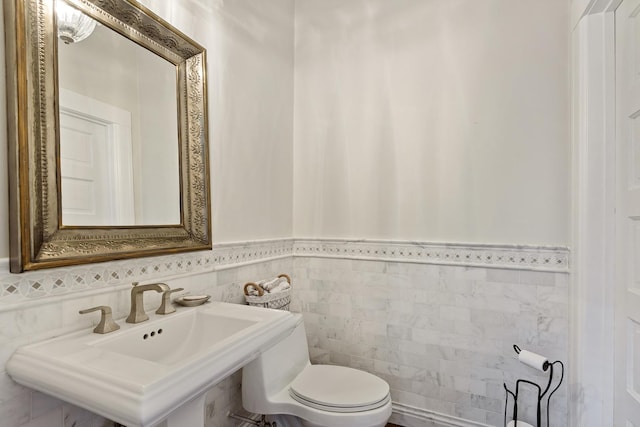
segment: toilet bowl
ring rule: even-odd
[[[384,427],[391,414],[391,402],[388,383],[372,374],[351,368],[329,365],[310,365],[306,335],[301,315],[297,315],[299,318],[297,326],[291,334],[267,350],[243,368],[242,381],[243,406],[247,411],[259,414],[271,415],[279,427]]]

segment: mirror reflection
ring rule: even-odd
[[[58,28],[58,58],[62,224],[72,226],[146,225],[181,224],[180,182],[176,78],[176,66],[107,27],[99,24],[62,1],[56,3]],[[72,12],[80,13],[83,21],[74,27],[67,16]]]

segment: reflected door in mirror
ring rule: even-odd
[[[88,37],[75,43],[58,42],[59,105],[61,129],[60,137],[62,194],[62,224],[66,226],[82,226],[173,225],[181,223],[179,158],[176,66],[104,25],[97,25]],[[82,167],[79,162],[87,162]]]
[[[76,225],[96,225],[125,224],[134,218],[119,218],[116,211],[119,201],[126,201],[123,194],[118,195],[118,189],[111,177],[116,174],[112,138],[108,124],[98,122],[85,117],[74,115],[61,109],[60,114],[60,153],[63,217],[66,223]],[[128,203],[131,212],[133,212],[132,199],[130,192]]]

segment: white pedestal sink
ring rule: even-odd
[[[104,335],[98,335],[86,330],[18,348],[7,364],[7,371],[16,382],[79,406],[130,427],[136,426],[197,427],[204,425],[204,392],[292,332],[299,320],[289,312],[265,309],[235,304],[214,302],[195,308],[181,308],[175,313],[164,316],[152,315],[150,320],[135,325],[123,324],[120,330]]]

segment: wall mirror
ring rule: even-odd
[[[210,205],[207,130],[205,49],[144,7],[132,0],[4,0],[8,109],[11,272],[211,248]]]

